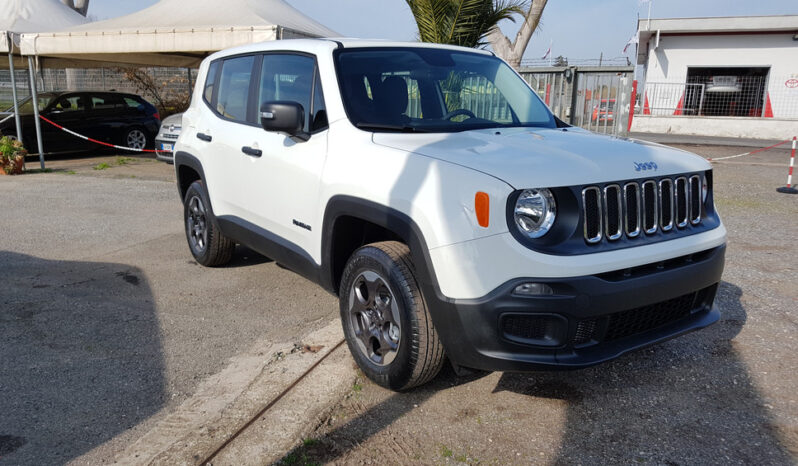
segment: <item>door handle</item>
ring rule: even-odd
[[[213,137],[204,133],[197,133],[196,136],[197,138],[206,142],[211,142]]]
[[[262,151],[258,149],[254,149],[254,148],[248,146],[244,146],[243,148],[242,146],[242,152],[247,155],[255,157],[261,157],[262,153]]]

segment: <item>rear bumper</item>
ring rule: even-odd
[[[434,322],[450,358],[455,365],[484,370],[515,371],[585,367],[613,359],[625,353],[710,325],[719,319],[720,313],[712,306],[724,266],[725,244],[702,252],[651,265],[605,274],[567,278],[520,278],[509,281],[482,298],[465,300],[443,300],[430,289],[425,289],[425,297],[431,309]],[[520,284],[528,282],[545,283],[555,291],[553,295],[531,297],[514,295],[513,290]]]

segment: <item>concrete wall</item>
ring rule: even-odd
[[[785,140],[798,135],[798,119],[745,118],[737,117],[700,117],[678,116],[671,117],[635,115],[632,127],[632,132],[705,136],[730,137],[775,140]]]
[[[668,36],[660,36],[659,47],[655,50],[656,36],[649,41],[649,57],[646,69],[646,83],[686,83],[687,67],[711,67],[715,66],[746,67],[769,67],[768,92],[775,118],[798,118],[798,87],[787,87],[786,82],[790,79],[798,79],[798,41],[792,40],[793,32],[783,34],[768,34]],[[652,106],[663,108],[675,108],[682,92],[671,92],[660,95],[661,102],[651,102]]]

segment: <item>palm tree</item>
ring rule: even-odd
[[[501,21],[505,19],[514,20],[514,14],[525,14],[526,0],[406,0],[417,23],[420,41],[457,45],[468,47],[477,47],[485,45],[485,38],[497,25]]]

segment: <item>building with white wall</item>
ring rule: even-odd
[[[798,134],[798,16],[764,16],[639,20],[637,64],[644,66],[644,83],[638,91],[639,99],[632,127],[632,132],[642,132],[769,139],[786,139]]]

